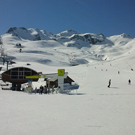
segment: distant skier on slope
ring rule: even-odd
[[[129,86],[131,84],[131,80],[129,79],[128,83],[129,81]]]
[[[111,83],[111,79],[109,79],[109,83],[108,88],[110,88]]]

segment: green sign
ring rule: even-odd
[[[66,69],[58,69],[58,76],[64,76],[65,70]]]

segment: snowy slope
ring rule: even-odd
[[[93,66],[89,65],[81,65],[73,67],[65,67],[66,71],[68,71],[70,77],[72,77],[80,86],[78,90],[73,90],[68,94],[56,94],[44,95],[34,94],[29,94],[21,92],[5,91],[0,90],[0,107],[1,111],[0,114],[0,118],[1,134],[6,135],[8,134],[13,135],[24,134],[35,135],[39,134],[60,135],[67,135],[71,134],[76,135],[80,135],[84,134],[87,135],[91,134],[102,135],[109,135],[107,134],[116,135],[125,135],[127,134],[134,135],[135,131],[135,122],[133,118],[135,117],[135,93],[134,89],[135,85],[135,77],[133,71],[129,70],[125,71],[114,66],[110,66],[110,63],[103,63],[99,62]],[[32,63],[30,67],[36,68],[40,68],[44,72],[50,72],[58,71],[56,70],[61,67],[55,67],[44,65],[37,64]],[[111,77],[112,82],[110,90],[107,88],[108,82]],[[131,80],[131,85],[128,85],[128,81],[129,77]],[[118,69],[121,72],[118,75]]]

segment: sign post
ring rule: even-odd
[[[60,89],[63,90],[64,84],[64,79],[65,69],[58,69],[58,86],[60,86]]]

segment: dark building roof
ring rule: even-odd
[[[74,82],[73,78],[72,80],[68,75],[67,78],[64,79],[64,83],[70,83]]]
[[[11,69],[10,69],[2,73],[2,80],[5,82],[9,82],[17,84],[22,84],[28,82],[28,79],[26,79],[26,76],[38,75],[38,73],[34,70],[29,68],[23,67],[16,67]],[[38,81],[38,79],[34,78],[35,79],[31,79],[34,81]]]

